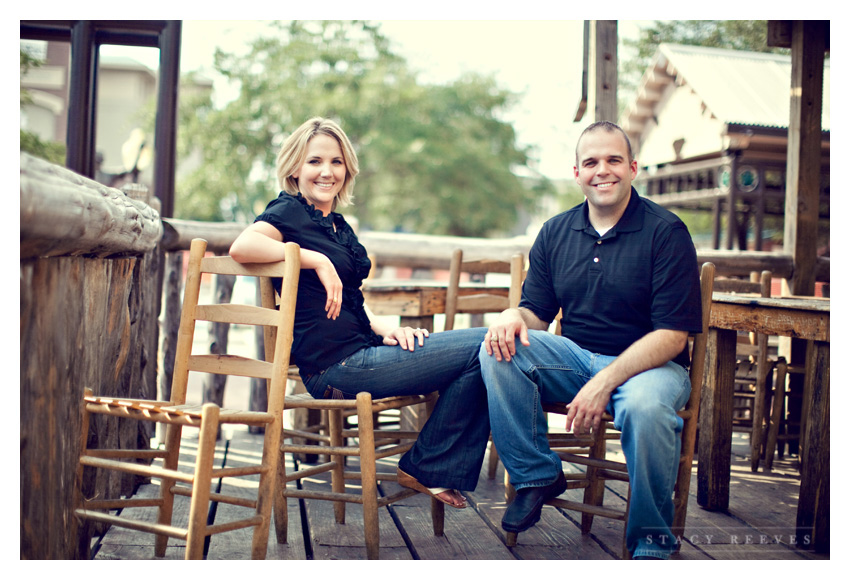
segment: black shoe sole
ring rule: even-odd
[[[522,527],[515,527],[507,525],[503,522],[501,526],[503,530],[513,533],[520,533],[525,531],[529,529],[538,523],[542,515],[542,505],[537,514],[535,519],[526,526]]]

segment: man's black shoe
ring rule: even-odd
[[[517,533],[527,530],[539,521],[544,502],[561,494],[567,489],[567,483],[562,471],[555,482],[546,486],[528,487],[518,490],[515,499],[506,510],[502,520],[502,528],[507,531]]]

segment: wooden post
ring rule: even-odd
[[[92,21],[81,20],[75,22],[71,28],[71,71],[69,81],[69,98],[68,125],[66,142],[67,150],[66,168],[89,178],[94,178],[94,153],[96,82],[97,61],[98,55],[94,45],[94,27]]]
[[[699,424],[698,479],[697,501],[704,509],[724,511],[728,509],[730,474],[730,455],[732,435],[732,393],[734,386],[735,349],[737,337],[736,331],[723,329],[710,329],[709,342],[707,350],[706,377],[701,395]]]
[[[794,273],[790,283],[792,293],[798,295],[813,295],[814,290],[821,165],[821,128],[825,39],[824,27],[829,28],[829,21],[794,21],[792,25],[791,51],[792,57],[790,116],[788,136],[785,223],[784,228],[784,251],[794,257]]]
[[[592,59],[591,71],[594,77],[590,87],[593,92],[590,99],[594,104],[595,121],[608,121],[617,122],[617,91],[618,83],[617,68],[618,64],[617,51],[617,45],[618,37],[616,20],[599,20],[592,22],[590,29],[593,37],[591,41]]]
[[[252,377],[250,383],[249,410],[254,411],[262,411],[268,408],[268,392],[266,380]],[[257,326],[254,329],[256,356],[258,360],[266,360],[265,340],[263,327]],[[261,295],[261,290],[259,280],[256,285],[256,304],[262,304]],[[265,427],[253,426],[249,426],[249,433],[263,433]]]
[[[799,295],[813,295],[816,275],[817,235],[819,208],[821,161],[821,131],[824,53],[829,26],[829,21],[794,21],[789,24],[792,59],[790,94],[790,113],[787,152],[784,234],[784,251],[793,257],[794,272],[783,289],[784,293]],[[789,359],[792,365],[804,365],[807,344],[792,338]],[[792,374],[789,380],[791,391],[802,391],[802,376]],[[788,412],[794,418],[799,417],[800,410],[794,405]]]
[[[159,39],[160,51],[160,73],[155,134],[156,153],[154,160],[154,191],[162,202],[161,216],[166,217],[174,216],[174,200],[176,161],[177,161],[176,146],[180,51],[182,28],[182,21],[167,21]]]
[[[829,344],[817,341],[811,341],[809,369],[806,376],[806,397],[809,410],[809,420],[805,423],[804,443],[801,450],[802,464],[801,476],[802,482],[801,488],[811,492],[800,495],[796,524],[798,538],[804,543],[807,535],[811,535],[811,544],[817,552],[830,552],[830,527],[829,523],[830,505],[830,394],[829,385],[830,361]]]

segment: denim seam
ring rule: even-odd
[[[540,449],[538,442],[538,432],[537,427],[538,411],[541,407],[540,398],[540,388],[535,380],[533,389],[534,393],[532,425],[532,440],[537,451],[542,454],[547,456],[555,467],[559,470],[563,469],[560,461],[556,461],[551,456],[551,450],[547,453]],[[515,489],[521,489],[527,487],[537,487],[549,485],[554,482],[538,480],[516,487]],[[532,373],[543,367],[533,365],[524,373],[530,378]]]

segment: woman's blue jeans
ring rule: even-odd
[[[443,487],[461,490],[475,490],[490,432],[486,392],[480,371],[478,351],[487,328],[472,328],[433,333],[411,352],[396,346],[365,347],[310,379],[304,385],[313,397],[355,398],[358,392],[367,391],[375,398],[428,393],[439,390],[440,395],[433,411],[414,445],[399,461],[399,467],[427,487]]]
[[[569,339],[542,331],[530,331],[530,346],[526,347],[516,341],[516,355],[508,362],[499,362],[480,347],[481,370],[487,388],[491,427],[495,446],[515,488],[547,485],[554,482],[561,467],[561,459],[549,448],[547,437],[548,425],[542,402],[570,402],[587,381],[616,358],[592,353],[582,349]],[[631,481],[631,500],[626,536],[628,549],[635,555],[666,557],[676,546],[670,529],[674,513],[672,497],[680,455],[682,422],[676,413],[686,402],[690,392],[690,382],[687,370],[675,363],[669,362],[664,366],[644,372],[627,381],[613,392],[606,410],[614,417],[614,426],[622,432],[621,443]]]

